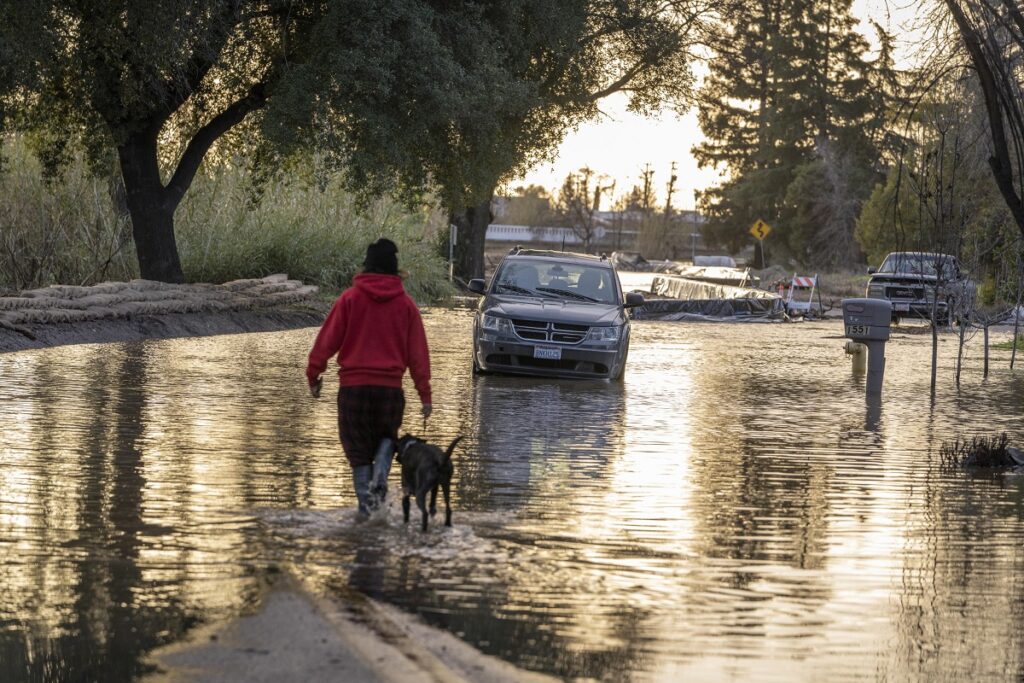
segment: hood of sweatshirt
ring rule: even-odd
[[[373,273],[364,273],[356,275],[352,284],[360,291],[375,301],[386,302],[404,293],[404,290],[401,277],[396,275],[389,275]]]

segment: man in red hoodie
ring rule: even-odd
[[[432,413],[429,354],[424,328],[417,306],[405,292],[398,272],[397,247],[391,240],[381,238],[367,247],[363,272],[354,278],[352,287],[344,291],[333,306],[317,337],[309,356],[306,374],[311,394],[319,398],[323,374],[331,357],[336,355],[339,368],[338,420],[341,443],[353,471],[353,480],[361,515],[367,515],[383,501],[388,473],[405,407],[402,378],[408,367],[421,401],[424,420]]]

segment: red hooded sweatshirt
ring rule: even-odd
[[[431,404],[429,353],[423,324],[417,306],[405,292],[400,276],[365,273],[355,276],[352,287],[344,291],[335,303],[319,333],[309,357],[306,375],[311,386],[327,368],[328,360],[337,353],[340,386],[374,385],[401,388],[403,375],[407,366],[423,404]]]

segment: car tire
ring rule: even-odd
[[[622,382],[624,378],[628,356],[628,349],[623,358],[622,363],[617,372],[615,376],[611,378],[612,381],[617,382]]]
[[[475,351],[473,355],[472,366],[472,376],[482,376],[488,374],[479,367],[476,357]]]

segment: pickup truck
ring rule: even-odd
[[[896,323],[902,318],[915,318],[931,320],[934,311],[936,324],[945,325],[956,319],[959,323],[973,307],[976,294],[976,286],[962,270],[956,257],[944,254],[920,252],[893,252],[888,255],[878,269],[869,268],[870,277],[865,297],[888,300],[892,303],[893,319]]]

